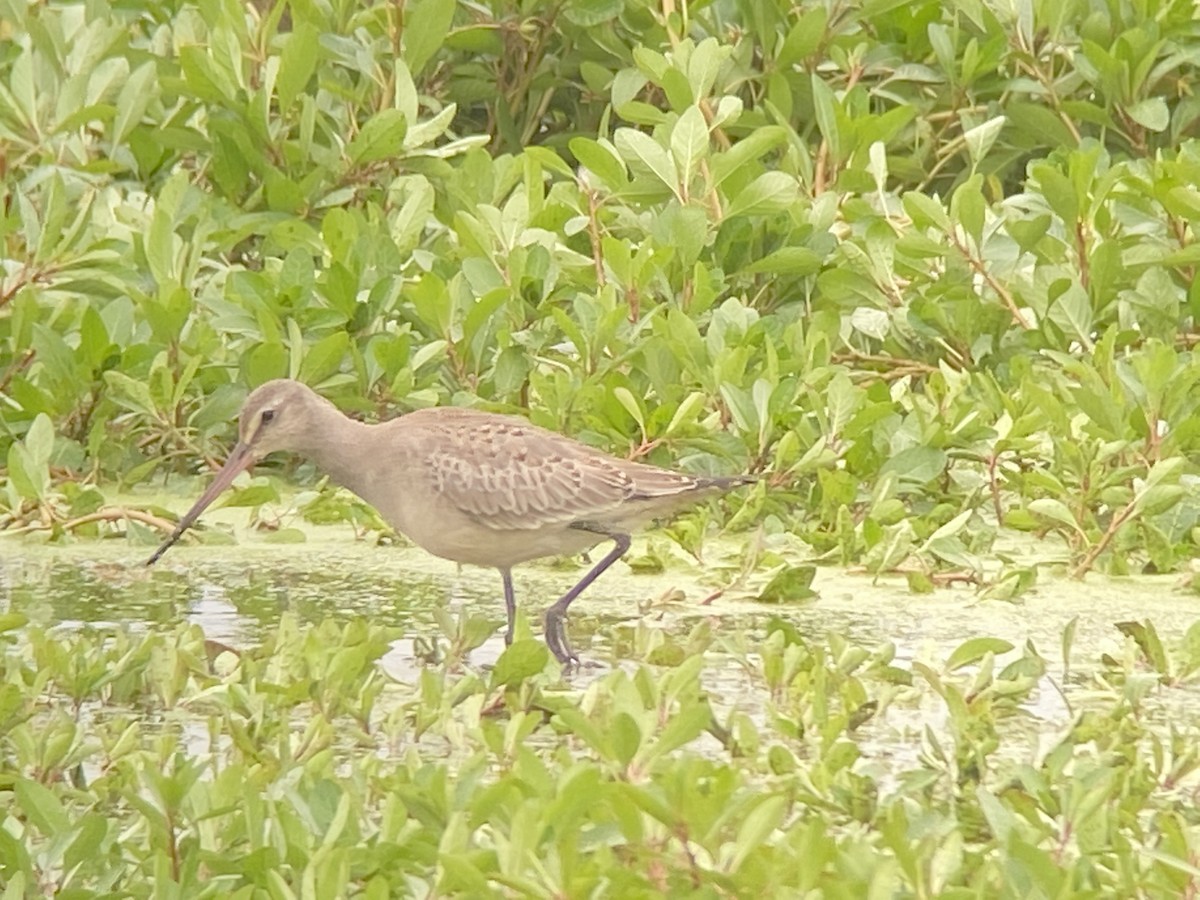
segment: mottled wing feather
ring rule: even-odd
[[[455,429],[425,461],[438,492],[453,505],[482,524],[500,530],[535,529],[600,516],[620,506],[634,492],[633,480],[617,466],[600,456],[588,458],[567,439],[515,421],[488,420],[465,432]]]
[[[701,478],[613,458],[581,443],[516,418],[463,409],[444,408],[409,414],[427,420],[421,423],[431,438],[420,460],[437,492],[462,512],[495,530],[531,530],[577,522],[603,523],[625,518],[617,513],[637,501],[653,501],[724,485],[722,479]]]

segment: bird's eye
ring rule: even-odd
[[[260,418],[261,424],[265,425],[271,422],[275,416],[275,410],[271,409],[266,409],[262,411]]]

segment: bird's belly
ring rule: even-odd
[[[561,526],[551,528],[512,530],[494,530],[472,523],[471,528],[444,528],[433,534],[409,535],[413,541],[431,554],[461,563],[498,568],[507,568],[531,560],[545,557],[580,553],[594,546],[605,538],[601,535]]]
[[[377,508],[385,520],[411,541],[433,555],[461,563],[498,568],[507,568],[533,559],[581,553],[606,539],[603,535],[570,527],[568,522],[549,523],[533,528],[496,527],[465,514],[438,496],[419,490],[394,491],[382,498]]]

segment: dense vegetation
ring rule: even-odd
[[[365,623],[302,625],[291,615],[264,635],[262,645],[235,658],[190,625],[139,636],[122,632],[68,636],[31,625],[18,641],[3,632],[15,622],[0,615],[0,753],[0,826],[0,877],[14,897],[543,897],[765,896],[962,898],[1193,897],[1198,883],[1195,790],[1200,734],[1192,714],[1168,732],[1154,721],[1177,714],[1200,670],[1200,628],[1192,628],[1181,648],[1165,649],[1151,627],[1132,625],[1129,652],[1119,658],[1081,659],[1065,636],[1061,662],[1097,670],[1064,716],[1070,724],[1043,741],[1021,725],[1051,660],[1028,645],[1005,667],[994,660],[1013,646],[989,637],[967,641],[944,660],[897,667],[892,646],[807,641],[781,621],[748,645],[716,640],[705,622],[672,646],[653,628],[640,627],[635,644],[685,652],[679,665],[612,669],[582,691],[565,691],[541,639],[517,640],[488,674],[428,666],[412,689],[397,687],[376,667],[395,632]],[[733,665],[747,704],[704,684],[709,653]],[[888,770],[878,748],[902,738],[912,747],[902,772]],[[32,677],[37,691],[17,687]]]
[[[4,8],[0,124],[6,168],[0,301],[0,450],[8,459],[3,521],[11,526],[124,528],[129,518],[105,507],[105,490],[218,458],[243,392],[271,376],[299,376],[345,406],[373,416],[440,402],[525,408],[536,421],[649,460],[770,474],[732,523],[797,534],[834,560],[977,578],[998,527],[1057,533],[1076,570],[1174,569],[1196,549],[1197,489],[1187,465],[1200,440],[1193,222],[1200,212],[1199,98],[1191,91],[1199,45],[1191,2],[1049,2],[1023,6],[942,3],[645,5],[618,0],[518,5],[425,0],[407,5],[86,4]],[[992,581],[1019,590],[1033,573],[1005,570]]]
[[[156,540],[171,514],[151,502],[150,479],[204,471],[224,454],[245,391],[272,376],[300,377],[345,408],[372,419],[431,404],[476,404],[526,415],[614,452],[697,470],[762,473],[758,486],[676,525],[670,536],[696,553],[714,515],[731,532],[757,530],[746,560],[775,602],[805,596],[812,561],[904,573],[915,591],[952,579],[1014,598],[1037,583],[1038,566],[994,549],[1014,529],[1046,538],[1040,560],[1072,573],[1186,572],[1200,542],[1200,394],[1196,222],[1200,217],[1200,37],[1191,0],[648,2],[636,0],[199,3],[178,0],[33,4],[10,0],[0,17],[0,531]],[[0,820],[0,875],[18,895],[58,887],[137,893],[219,872],[221,890],[328,897],[328,890],[554,895],[691,889],[719,894],[818,889],[840,896],[953,896],[1194,895],[1200,887],[1195,817],[1169,794],[1195,765],[1195,729],[1152,738],[1134,714],[1151,683],[1188,680],[1197,669],[1194,640],[1173,656],[1141,625],[1102,678],[1107,705],[1082,716],[1042,766],[1001,783],[991,773],[995,723],[1028,696],[1045,663],[1032,648],[993,679],[991,643],[917,675],[952,711],[955,746],[932,754],[891,793],[854,768],[853,728],[892,697],[889,650],[810,645],[780,622],[747,667],[769,690],[768,729],[712,716],[692,668],[613,672],[579,710],[558,700],[544,662],[527,644],[487,677],[433,669],[390,727],[457,735],[456,763],[338,754],[324,732],[345,716],[371,728],[380,633],[278,634],[233,670],[212,673],[196,634],[72,638],[67,646],[9,618],[0,707],[1,797],[21,811]],[[207,701],[224,777],[124,718],[85,722],[38,698],[161,710]],[[250,783],[275,805],[245,809],[244,832],[209,840]],[[324,492],[301,513],[373,524],[366,511]],[[707,756],[673,752],[710,726],[719,746]],[[234,501],[251,506],[279,500],[272,482],[257,482]],[[111,815],[149,845],[140,857],[104,821]],[[288,726],[300,705],[316,731],[298,739]],[[299,694],[264,698],[285,673]],[[304,647],[314,668],[281,673]],[[370,652],[334,653],[346,641],[367,642]]]

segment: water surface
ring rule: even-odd
[[[252,540],[238,545],[186,545],[176,547],[153,568],[143,566],[149,550],[119,540],[47,545],[0,536],[0,607],[25,614],[44,626],[122,625],[138,628],[166,627],[185,619],[198,623],[210,637],[237,645],[251,644],[287,610],[305,621],[363,616],[417,636],[433,634],[437,607],[496,619],[498,634],[505,617],[499,575],[493,570],[465,567],[431,557],[419,548],[379,545],[353,538],[347,528],[313,528],[316,539],[296,545]],[[1020,645],[1031,639],[1045,657],[1054,655],[1066,623],[1077,619],[1075,644],[1082,658],[1117,649],[1123,640],[1114,623],[1151,618],[1164,639],[1181,634],[1200,614],[1200,598],[1182,589],[1178,576],[1140,576],[1123,580],[1090,575],[1084,582],[1045,573],[1035,589],[1017,601],[981,600],[971,587],[950,587],[923,596],[910,593],[901,578],[878,579],[820,567],[813,585],[819,597],[792,605],[766,605],[755,602],[747,590],[732,590],[713,598],[718,577],[681,557],[666,573],[637,575],[619,561],[572,606],[571,633],[579,635],[579,650],[614,628],[643,621],[682,635],[702,616],[721,634],[756,633],[774,615],[790,621],[805,635],[818,640],[835,631],[867,646],[893,641],[901,658],[938,659],[971,636],[992,635]],[[587,570],[586,561],[527,564],[514,572],[518,602],[540,630],[540,613]],[[708,557],[737,557],[738,547],[732,543],[705,550]]]
[[[742,589],[713,596],[718,572],[735,572],[739,545],[713,542],[705,557],[725,564],[707,572],[681,555],[666,573],[636,574],[619,562],[573,605],[568,629],[586,666],[572,681],[577,688],[626,662],[630,634],[639,624],[662,629],[681,640],[703,619],[717,636],[703,675],[719,715],[736,708],[760,718],[767,704],[763,685],[748,675],[737,657],[756,654],[772,616],[788,620],[808,639],[821,643],[832,631],[870,649],[889,642],[896,646],[896,665],[907,667],[919,659],[940,670],[949,654],[966,639],[987,634],[1013,643],[1012,658],[1030,640],[1051,668],[1024,708],[1027,715],[1009,736],[1010,751],[1029,759],[1049,747],[1074,716],[1062,693],[1070,690],[1059,655],[1064,627],[1076,620],[1072,668],[1077,685],[1105,652],[1120,656],[1125,640],[1115,623],[1150,619],[1168,647],[1199,617],[1200,601],[1170,575],[1119,579],[1091,576],[1083,583],[1049,573],[1020,601],[980,600],[972,588],[956,587],[914,596],[900,578],[878,580],[829,568],[819,569],[814,584],[818,598],[793,605],[762,605]],[[118,540],[49,546],[0,537],[0,610],[19,611],[45,627],[117,626],[136,630],[174,627],[180,620],[199,624],[208,638],[236,647],[253,646],[286,610],[307,622],[362,616],[403,630],[382,664],[397,681],[412,683],[423,664],[414,642],[437,635],[436,609],[493,619],[496,634],[472,654],[470,664],[487,667],[503,652],[504,609],[498,573],[438,560],[418,549],[355,540],[345,527],[312,528],[314,539],[302,544],[275,544],[252,538],[237,545],[178,545],[153,568],[143,566],[150,549]],[[889,706],[860,733],[861,749],[895,771],[915,763],[924,730],[947,731],[945,704],[930,690]],[[520,566],[515,575],[518,601],[540,634],[540,613],[587,570],[582,560]],[[1200,696],[1188,689],[1165,698],[1159,716],[1200,712]]]

